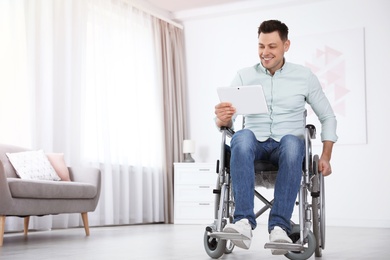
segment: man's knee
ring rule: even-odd
[[[287,135],[283,137],[280,142],[281,148],[284,152],[290,156],[295,156],[300,157],[304,155],[304,150],[305,148],[304,143],[304,139],[301,138],[293,135]]]
[[[257,141],[256,137],[252,131],[248,129],[244,129],[237,131],[233,136],[231,142],[231,148],[234,149],[247,149],[253,146]]]

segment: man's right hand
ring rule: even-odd
[[[215,106],[215,113],[217,118],[216,123],[218,127],[227,126],[227,127],[231,127],[232,125],[232,118],[236,111],[236,110],[232,105],[231,103],[227,102],[222,102]]]

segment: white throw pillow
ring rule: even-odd
[[[54,169],[47,157],[42,149],[37,151],[30,151],[14,153],[6,153],[11,163],[15,169],[17,174],[21,179],[40,180],[54,180],[56,181],[61,180]]]

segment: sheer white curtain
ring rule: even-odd
[[[131,7],[128,1],[112,0],[31,0],[0,1],[0,65],[1,71],[7,73],[7,77],[0,77],[0,120],[3,124],[0,136],[0,142],[56,152],[64,152],[66,161],[70,166],[81,164],[99,167],[102,171],[102,191],[97,210],[89,215],[90,226],[101,225],[164,222],[164,141],[162,90],[158,82],[151,16]],[[83,225],[78,214],[33,217],[29,227],[39,229],[68,227]],[[22,219],[9,217],[6,222],[6,230],[22,230]]]
[[[103,174],[103,190],[98,211],[100,215],[96,220],[101,224],[120,224],[154,222],[164,221],[163,200],[163,133],[163,117],[162,90],[159,84],[151,18],[149,15],[137,10],[126,2],[100,0],[102,1],[90,1],[88,13],[86,58],[86,87],[83,97],[84,102],[83,120],[82,155],[84,161],[98,162]],[[91,222],[95,223],[92,217]]]
[[[26,1],[20,0],[12,1],[0,1],[0,15],[1,27],[0,42],[7,45],[0,45],[0,52],[7,55],[0,57],[0,68],[9,68],[2,71],[0,79],[0,104],[6,104],[1,109],[0,119],[2,123],[1,142],[37,149],[43,149],[48,152],[52,151],[65,153],[68,164],[79,164],[78,150],[80,121],[78,117],[80,108],[79,90],[81,86],[81,57],[83,36],[86,26],[85,16],[86,6],[86,1],[54,1],[42,0]],[[47,229],[53,227],[64,227],[80,225],[79,215],[70,215],[35,217],[31,219],[30,228],[37,229]],[[22,219],[16,218],[7,218],[6,225],[6,230],[21,230],[23,226]]]
[[[11,1],[0,1],[0,81],[0,117],[1,121],[0,140],[3,143],[8,142],[18,144],[24,144],[30,146],[30,136],[24,134],[31,131],[31,126],[29,120],[31,116],[30,110],[31,92],[28,86],[27,58],[26,27],[26,19],[24,13],[24,4],[20,1],[11,5]]]

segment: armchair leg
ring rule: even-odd
[[[0,217],[0,246],[4,245],[3,244],[3,240],[5,227],[5,222],[6,216],[2,215]]]
[[[30,218],[30,216],[26,216],[25,218],[24,216],[24,235],[27,236],[28,234],[28,230]]]
[[[87,212],[83,212],[82,214],[81,212],[83,222],[86,235],[87,236],[91,235],[90,234],[89,229],[88,217],[88,213]]]

